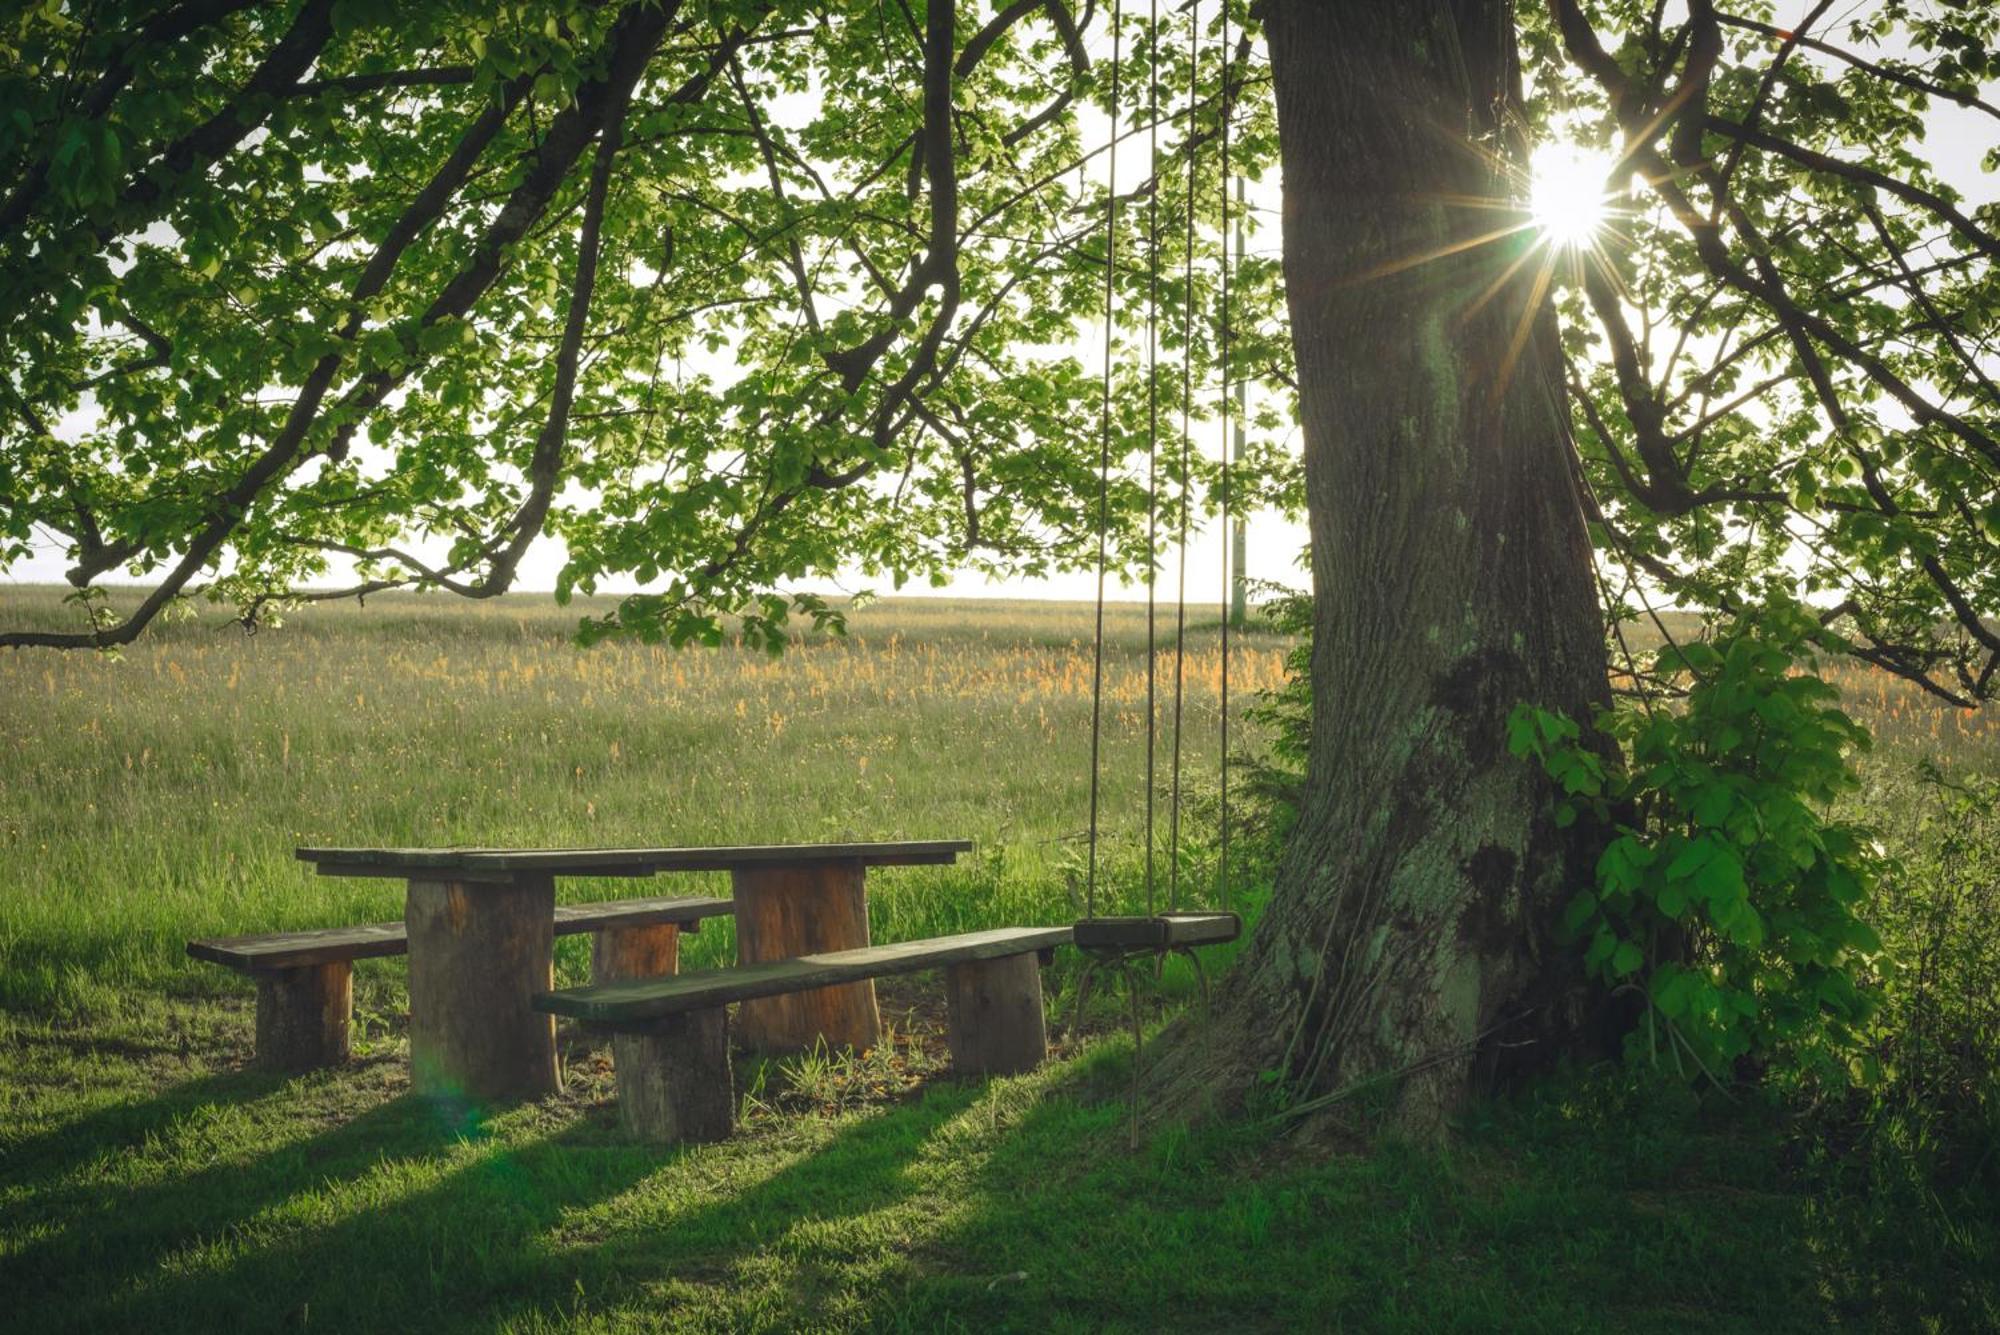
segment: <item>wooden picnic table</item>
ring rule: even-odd
[[[869,946],[865,877],[868,866],[949,864],[972,846],[969,840],[695,847],[530,849],[478,848],[299,848],[295,853],[325,875],[405,878],[413,1084],[419,1092],[491,1099],[538,1096],[557,1089],[553,1017],[534,1011],[530,1000],[553,987],[554,879],[560,876],[652,876],[663,872],[728,870],[732,876],[739,958],[744,964]],[[738,1034],[748,1046],[779,1050],[807,1047],[822,1038],[832,1047],[868,1048],[879,1039],[879,1017],[872,980],[743,1002],[738,1014]]]

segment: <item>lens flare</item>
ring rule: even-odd
[[[1612,197],[1607,192],[1607,181],[1615,166],[1615,156],[1566,143],[1550,142],[1535,149],[1531,159],[1531,209],[1535,223],[1553,246],[1575,249],[1589,246],[1606,222]]]

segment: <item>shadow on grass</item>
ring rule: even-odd
[[[137,1148],[181,1120],[198,1117],[224,1105],[239,1105],[269,1094],[283,1086],[283,1077],[248,1070],[219,1072],[175,1085],[144,1098],[120,1098],[42,1131],[0,1145],[0,1189],[47,1188],[92,1163]]]
[[[9,1220],[19,1242],[0,1262],[0,1291],[30,1295],[55,1313],[88,1311],[108,1294],[139,1281],[178,1251],[241,1229],[258,1216],[299,1196],[438,1155],[466,1131],[425,1102],[407,1095],[377,1105],[324,1131],[304,1133],[271,1149],[272,1132],[299,1118],[297,1104],[313,1096],[272,1076],[214,1076],[175,1088],[145,1103],[104,1110],[64,1127],[56,1145],[81,1149],[90,1135],[102,1135],[94,1154],[70,1153],[64,1176],[48,1175]]]
[[[749,1250],[776,1245],[801,1224],[827,1229],[899,1204],[919,1188],[907,1172],[941,1128],[965,1112],[982,1096],[980,1086],[939,1082],[911,1101],[844,1121],[829,1135],[800,1146],[789,1163],[749,1186],[703,1202],[686,1188],[648,1203],[636,1202],[599,1238],[584,1229],[570,1243],[588,1245],[588,1264],[601,1280],[614,1284],[620,1276],[656,1278],[662,1266],[683,1267],[691,1278],[727,1272]],[[738,1142],[745,1158],[758,1152],[757,1139]]]
[[[1699,1128],[1664,1118],[1649,1126],[1600,1124],[1579,1135],[1517,1117],[1501,1130],[1472,1133],[1450,1150],[1382,1145],[1367,1155],[1329,1154],[1254,1126],[1162,1131],[1133,1152],[1126,1147],[1122,1106],[1046,1095],[982,1147],[976,1172],[952,1191],[963,1207],[912,1264],[867,1300],[869,1325],[913,1330],[1684,1329],[1821,1329],[1831,1313],[1822,1298],[1828,1256],[1818,1253],[1799,1193],[1776,1180],[1765,1136],[1739,1128]],[[1114,1052],[1090,1082],[1100,1089],[1125,1060]]]
[[[659,1150],[625,1144],[589,1122],[525,1143],[513,1135],[440,1153],[442,1147],[412,1148],[407,1121],[424,1115],[420,1101],[406,1098],[340,1132],[343,1139],[393,1140],[409,1163],[376,1165],[340,1190],[328,1191],[292,1176],[293,1217],[258,1228],[223,1225],[211,1242],[156,1256],[151,1281],[69,1315],[81,1325],[132,1329],[321,1326],[333,1329],[491,1327],[526,1313],[561,1313],[587,1294],[615,1295],[678,1285],[691,1294],[724,1279],[742,1257],[769,1247],[800,1220],[828,1224],[893,1203],[909,1189],[902,1170],[937,1125],[966,1107],[975,1092],[946,1089],[916,1104],[846,1123],[763,1179],[743,1184],[771,1148],[754,1137],[718,1147]]]
[[[1829,1322],[1894,1328],[1969,1310],[1899,1284],[1868,1251],[1883,1223],[1841,1238],[1814,1214],[1823,1206],[1779,1159],[1774,1129],[1737,1109],[1717,1116],[1580,1090],[1483,1109],[1449,1150],[1382,1146],[1365,1155],[1330,1154],[1252,1127],[1163,1132],[1128,1152],[1119,1100],[1125,1055],[1109,1043],[1050,1075],[989,1085],[938,1082],[912,1101],[829,1124],[795,1117],[760,1123],[725,1145],[663,1151],[620,1142],[604,1109],[513,1109],[471,1139],[433,1103],[403,1096],[271,1150],[268,1125],[241,1133],[247,1162],[214,1159],[177,1178],[170,1156],[152,1164],[145,1179],[90,1188],[48,1207],[55,1230],[0,1261],[0,1282],[23,1329],[564,1328],[579,1322],[691,1328],[870,1326],[911,1329],[1817,1329]],[[163,1094],[162,1105],[197,1106],[226,1098],[232,1077]],[[289,1110],[251,1096],[244,1115],[297,1118],[298,1089]]]

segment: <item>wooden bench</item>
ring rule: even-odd
[[[350,1053],[351,975],[353,960],[404,954],[408,948],[407,924],[400,922],[187,942],[189,956],[235,969],[258,980],[255,1057],[267,1069],[294,1073],[344,1062]],[[592,976],[598,983],[673,974],[677,969],[679,931],[697,932],[703,919],[733,912],[732,900],[712,897],[653,897],[554,908],[554,934],[593,933]]]
[[[950,1049],[954,1066],[962,1074],[1011,1074],[1033,1069],[1046,1057],[1046,1030],[1038,966],[1072,938],[1070,927],[1008,928],[760,962],[669,977],[599,984],[539,994],[532,1000],[536,1010],[612,1031],[621,1124],[635,1138],[660,1143],[726,1139],[733,1127],[734,1106],[726,1016],[727,1005],[937,967],[945,968]]]

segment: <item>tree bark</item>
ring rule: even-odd
[[[1260,7],[1272,58],[1284,181],[1284,273],[1299,377],[1314,585],[1313,727],[1302,813],[1268,909],[1210,1023],[1170,1038],[1157,1071],[1167,1106],[1193,1112],[1218,1087],[1238,1098],[1271,1071],[1301,1100],[1381,1083],[1393,1123],[1410,1134],[1434,1134],[1476,1078],[1552,1054],[1577,1037],[1583,1014],[1579,955],[1552,930],[1566,898],[1591,875],[1599,832],[1553,825],[1547,780],[1505,750],[1505,716],[1523,700],[1586,720],[1608,700],[1603,633],[1569,447],[1556,334],[1545,282],[1554,257],[1532,227],[1527,222],[1514,9],[1502,0],[1269,0]]]

